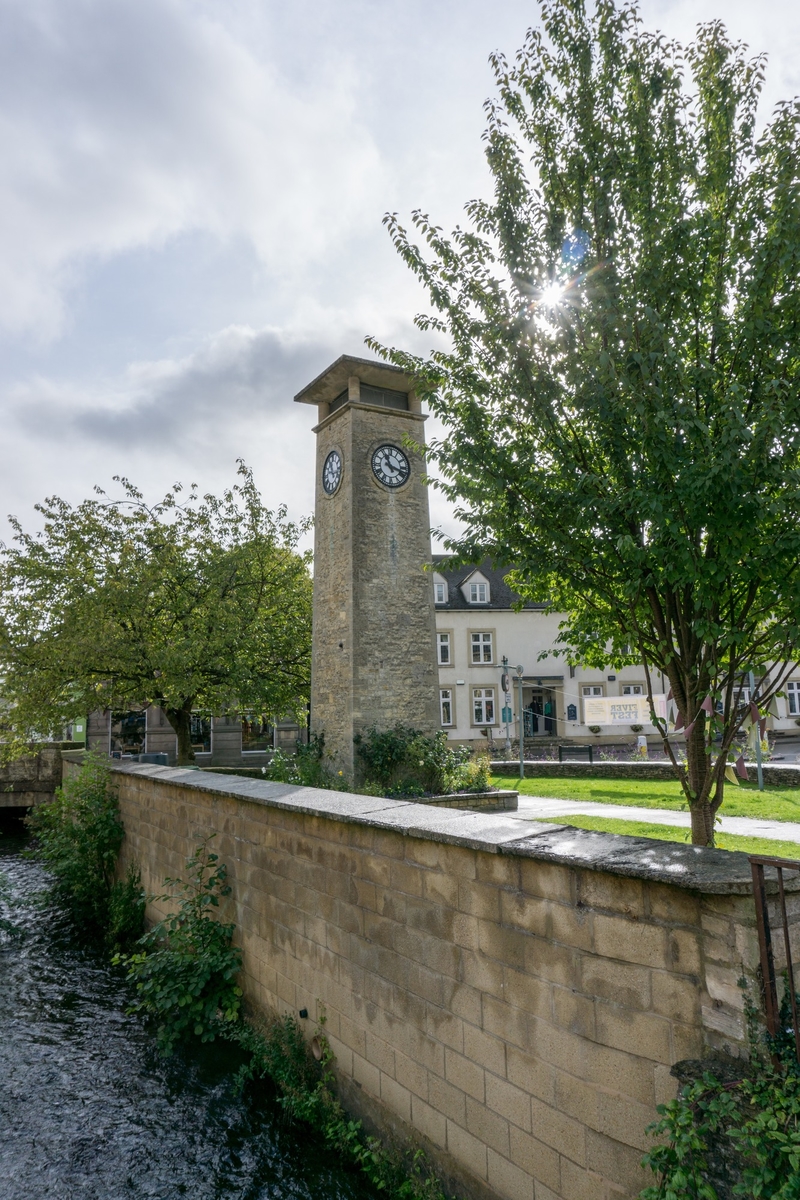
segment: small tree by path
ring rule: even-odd
[[[425,214],[414,214],[418,245],[393,214],[386,219],[397,250],[427,290],[434,311],[416,319],[420,329],[443,335],[447,345],[425,359],[371,345],[413,375],[448,433],[427,448],[439,471],[438,487],[455,503],[466,533],[446,543],[465,561],[494,560],[517,565],[510,581],[523,598],[548,601],[551,611],[567,613],[559,641],[570,662],[595,666],[644,663],[651,702],[659,671],[667,678],[678,727],[685,728],[687,763],[678,763],[665,721],[652,714],[691,808],[693,842],[711,845],[735,738],[748,711],[740,696],[753,670],[760,716],[779,692],[798,658],[800,631],[800,105],[781,103],[758,136],[755,122],[765,63],[731,43],[719,22],[700,27],[697,40],[686,48],[642,29],[637,8],[602,0],[588,12],[581,0],[550,0],[513,63],[493,55],[498,95],[487,103],[486,153],[495,195],[467,206],[468,225],[447,237]]]
[[[231,706],[279,715],[302,707],[310,687],[311,587],[308,555],[297,552],[298,539],[306,527],[288,522],[285,507],[273,513],[264,506],[249,469],[240,462],[238,482],[221,497],[199,496],[194,486],[185,498],[179,485],[152,507],[128,480],[119,480],[124,496],[113,500],[96,488],[97,495],[74,508],[56,496],[38,506],[44,530],[33,536],[13,517],[14,545],[0,548],[0,674],[6,708],[2,713],[7,749],[22,745],[34,735],[56,731],[80,713],[130,703],[160,705],[177,735],[179,763],[192,763],[191,714],[198,707],[218,712]]]

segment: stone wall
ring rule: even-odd
[[[583,761],[529,761],[525,760],[525,774],[527,778],[581,778],[634,779],[656,781],[675,780],[676,776],[670,763],[647,761],[613,762],[603,761],[590,763]],[[762,768],[765,786],[792,787],[800,786],[800,765],[765,763]],[[517,778],[519,774],[519,760],[492,760],[491,769],[493,775]],[[752,783],[757,782],[757,768],[755,764],[747,763],[748,780]]]
[[[160,893],[165,875],[178,876],[195,845],[213,833],[215,850],[227,864],[233,892],[225,918],[235,920],[244,953],[243,986],[252,1006],[294,1012],[307,1007],[309,1035],[322,1005],[346,1100],[353,1111],[424,1142],[460,1196],[514,1200],[618,1200],[634,1196],[647,1181],[640,1165],[657,1104],[674,1094],[673,1063],[714,1050],[740,1056],[745,1042],[739,975],[754,973],[757,955],[748,861],[738,854],[537,824],[504,813],[496,816],[138,764],[116,770],[127,835],[123,859],[138,861],[147,892]]]
[[[0,767],[0,807],[32,807],[50,799],[61,782],[62,769],[60,743],[37,746],[36,752]]]

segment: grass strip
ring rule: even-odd
[[[491,785],[519,790],[520,794],[598,803],[624,805],[680,811],[686,811],[686,802],[678,781],[616,780],[594,777],[572,778],[516,778],[494,775],[491,779]],[[730,784],[726,785],[723,809],[725,815],[800,822],[800,787],[766,788],[760,793],[756,785],[743,783],[738,786]]]

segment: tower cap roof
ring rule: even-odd
[[[400,368],[378,360],[369,360],[346,355],[342,355],[304,388],[294,396],[295,402],[313,404],[330,403],[347,388],[349,378],[355,376],[363,383],[376,387],[409,392],[414,390],[414,382],[411,376]]]

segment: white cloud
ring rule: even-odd
[[[498,46],[512,56],[539,10],[527,0],[406,0],[398,6],[375,0],[0,0],[0,420],[0,510],[30,515],[30,505],[52,491],[78,501],[115,473],[125,473],[154,495],[179,478],[216,491],[230,481],[239,454],[252,464],[269,504],[287,500],[296,516],[311,510],[314,438],[309,411],[292,403],[292,394],[341,352],[363,354],[365,333],[424,352],[428,343],[409,323],[426,301],[379,225],[383,210],[421,207],[446,228],[458,221],[463,202],[490,189],[481,156],[482,100],[493,90],[486,55]],[[734,35],[771,52],[765,108],[800,89],[800,7],[785,0],[730,0],[723,15]],[[697,21],[719,15],[717,0],[644,0],[643,23],[689,41]],[[446,505],[432,493],[433,523],[450,524]]]
[[[31,330],[46,338],[64,329],[66,294],[78,268],[136,246],[156,246],[187,230],[204,229],[222,238],[246,235],[270,273],[299,276],[350,228],[381,189],[382,166],[371,137],[360,124],[354,98],[355,81],[346,64],[297,89],[268,61],[260,61],[218,21],[195,13],[177,0],[27,0],[26,4],[5,3],[0,12],[0,322],[9,331]]]
[[[25,456],[15,454],[15,447],[36,442],[39,465],[53,478],[69,477],[66,498],[75,503],[88,496],[95,483],[110,491],[112,475],[125,473],[152,498],[175,482],[199,481],[203,490],[219,490],[232,481],[236,458],[244,458],[253,469],[268,505],[288,502],[293,518],[309,514],[313,508],[316,410],[293,402],[294,395],[345,349],[361,354],[356,339],[344,329],[324,343],[270,328],[231,326],[204,340],[196,350],[180,358],[133,362],[119,379],[96,380],[89,388],[38,377],[14,389],[6,430],[7,438],[1,463],[5,485],[11,484],[17,494],[27,492]],[[452,528],[448,507],[434,490],[430,493],[432,524]],[[31,503],[42,498],[41,491],[25,498]]]

